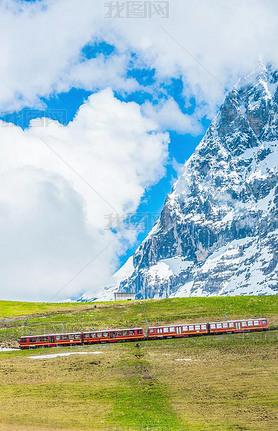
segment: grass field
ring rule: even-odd
[[[139,348],[133,343],[24,351],[0,352],[0,368],[1,380],[0,403],[1,407],[0,430],[23,431],[86,430],[153,431],[240,431],[272,431],[277,430],[278,378],[277,354],[278,330],[268,332],[140,342]],[[42,321],[58,327],[62,322],[67,326],[116,327],[144,323],[145,317],[152,323],[210,320],[220,318],[226,313],[227,317],[249,317],[257,315],[266,315],[274,327],[278,322],[277,297],[237,297],[233,298],[196,298],[128,303],[97,304],[97,309],[93,308],[95,304],[45,304],[41,309],[39,304],[22,304],[6,302],[0,312],[2,323],[1,338],[12,341],[16,331],[28,330],[34,332],[43,328]],[[81,351],[85,352],[102,351],[99,355],[90,354],[34,360],[30,356]],[[28,318],[27,326],[21,326]]]
[[[107,303],[68,303],[64,304],[30,303],[6,301],[0,301],[0,326],[6,330],[0,331],[0,342],[17,340],[22,335],[69,331],[77,331],[91,329],[105,329],[130,326],[145,326],[145,318],[150,325],[171,323],[196,322],[228,318],[243,318],[259,316],[267,316],[271,325],[278,326],[278,296],[242,297],[237,297],[181,298],[173,299],[117,302]]]

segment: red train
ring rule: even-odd
[[[67,345],[85,345],[98,343],[132,341],[166,338],[175,338],[193,336],[228,333],[234,333],[256,331],[260,331],[269,329],[268,323],[266,318],[252,318],[252,319],[221,321],[206,323],[191,323],[149,327],[146,334],[142,328],[115,329],[107,330],[97,330],[73,333],[52,334],[24,336],[20,338],[20,348],[53,347]]]

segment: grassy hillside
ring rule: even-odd
[[[141,342],[138,349],[134,343],[126,343],[88,347],[62,348],[0,353],[1,384],[0,399],[1,409],[0,430],[39,431],[69,430],[146,431],[237,431],[242,430],[259,431],[273,431],[277,429],[277,350],[278,330],[265,333],[228,335],[198,338]],[[101,351],[99,355],[91,354],[33,360],[31,356],[67,352],[84,352]]]
[[[137,301],[132,302],[88,303],[71,303],[61,304],[33,303],[5,301],[0,301],[0,326],[6,330],[0,331],[0,341],[15,340],[21,335],[68,331],[77,331],[91,329],[100,329],[133,326],[145,326],[145,318],[150,325],[157,324],[209,321],[216,319],[267,316],[271,325],[278,325],[278,296],[242,297],[187,298]]]
[[[278,372],[277,355],[278,330],[268,332],[140,342],[139,348],[133,343],[127,343],[79,347],[0,352],[1,389],[0,394],[1,413],[0,418],[0,431],[52,431],[65,430],[144,431],[273,431],[277,429],[277,378]],[[24,333],[36,333],[62,328],[66,330],[144,325],[146,317],[150,324],[171,322],[200,321],[238,317],[267,316],[272,326],[278,326],[278,297],[235,297],[231,298],[191,298],[136,302],[84,304],[45,304],[0,302],[1,340],[11,342]],[[54,353],[75,353],[71,356],[40,359],[31,357]],[[90,354],[78,355],[77,352],[90,352],[101,351],[98,355]]]

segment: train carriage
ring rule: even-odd
[[[120,329],[106,330],[96,331],[98,330],[93,331],[83,332],[83,344],[114,342],[127,341],[132,341],[141,340],[145,338],[145,336],[142,328],[129,328],[125,329]]]
[[[148,338],[166,338],[181,337],[197,335],[201,335],[208,334],[208,328],[206,323],[191,323],[193,324],[188,324],[170,325],[166,326],[148,327]]]
[[[211,334],[232,333],[246,332],[255,331],[266,330],[269,328],[268,323],[266,318],[253,318],[251,319],[221,321],[213,322],[209,323],[209,331]]]
[[[25,348],[52,347],[67,345],[75,345],[82,344],[82,334],[80,331],[79,333],[55,334],[49,334],[29,336],[24,336],[20,338],[20,348],[24,349]]]
[[[97,343],[132,341],[165,338],[177,338],[181,337],[205,335],[212,334],[233,333],[268,330],[269,328],[267,318],[251,318],[249,319],[238,319],[226,321],[219,321],[207,323],[196,323],[172,325],[156,326],[149,327],[145,335],[142,328],[111,329],[112,330],[97,330],[82,332],[55,334],[34,335],[22,336],[19,343],[21,349],[44,347],[54,347],[66,345],[85,345]]]

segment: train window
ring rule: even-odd
[[[103,337],[107,338],[109,335],[109,333],[108,332],[104,332],[103,335]]]
[[[206,325],[204,323],[202,326],[201,324],[201,329],[204,330],[206,329]]]
[[[83,338],[86,339],[90,338],[90,335],[88,334],[83,334]]]
[[[137,332],[139,334],[143,334],[143,330],[142,329],[138,329]]]
[[[154,333],[154,329],[152,328],[148,331],[150,331],[150,333]]]
[[[118,331],[117,333],[117,337],[118,335],[119,337],[123,335],[122,332],[123,331]]]
[[[165,328],[158,328],[157,331],[158,333],[162,333],[164,329]]]
[[[165,333],[169,332],[169,328],[168,327],[164,327],[163,330],[164,334]]]
[[[169,330],[171,332],[175,332],[175,327],[170,327]]]
[[[74,337],[76,339],[80,339],[80,334],[75,334]]]
[[[229,325],[229,327],[234,327],[234,323],[232,322],[230,322]]]
[[[42,341],[42,337],[37,337],[37,342],[41,342]]]
[[[243,321],[245,322],[242,322],[242,326],[245,326],[243,327],[247,326],[247,322]]]
[[[194,330],[194,326],[192,325],[190,325],[189,328],[190,331],[193,331]]]
[[[74,339],[74,335],[72,334],[69,335],[69,340],[73,340]]]
[[[257,326],[259,325],[259,321],[258,320],[254,320],[254,325]]]
[[[228,328],[228,323],[223,323],[223,328]]]
[[[97,338],[102,338],[102,333],[101,332],[97,332],[97,334],[96,332]]]
[[[21,338],[21,342],[26,342],[26,338]]]
[[[134,331],[133,330],[129,330],[129,335],[134,335]]]
[[[123,336],[127,336],[128,335],[128,331],[126,330],[123,331]]]
[[[195,325],[195,330],[200,330],[200,325]]]
[[[35,342],[36,340],[36,338],[32,337],[34,338],[30,338],[29,341],[31,342]]]
[[[262,320],[262,324],[266,325],[267,323],[267,321],[266,320]]]
[[[56,341],[62,340],[61,339],[61,335],[56,335]]]
[[[188,330],[188,326],[183,326],[183,331],[187,331]]]
[[[248,321],[248,326],[253,326],[253,321]]]
[[[217,323],[216,327],[218,328],[222,328],[222,324],[221,323]]]
[[[96,338],[96,333],[91,333],[91,338]]]
[[[62,335],[62,340],[68,340],[68,336],[66,335]]]
[[[115,338],[115,334],[116,336],[115,332],[110,332],[110,338]]]
[[[215,324],[210,324],[210,328],[213,329],[215,329],[216,325],[215,327]]]

